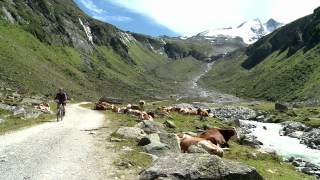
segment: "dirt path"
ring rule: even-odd
[[[0,180],[33,179],[44,179],[48,180],[53,179],[83,180],[100,179],[111,179],[114,172],[112,164],[114,156],[113,152],[107,156],[105,150],[101,147],[105,146],[104,140],[97,138],[99,132],[94,130],[99,128],[103,125],[105,116],[101,113],[86,109],[76,105],[71,105],[67,107],[67,114],[64,121],[47,123],[16,132],[0,136]],[[113,132],[104,130],[104,131],[104,137]]]

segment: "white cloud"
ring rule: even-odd
[[[186,35],[193,35],[208,29],[218,28],[238,25],[242,22],[248,20],[258,18],[265,21],[272,17],[277,20],[287,23],[305,15],[312,13],[313,9],[320,5],[320,0],[240,0],[162,0],[105,0],[121,6],[133,11],[149,17],[155,21],[155,22],[165,26],[174,31]]]
[[[312,13],[314,9],[320,6],[320,1],[318,0],[273,0],[273,7],[271,11],[271,16],[276,18],[276,19],[285,23],[288,23],[293,21],[299,18]]]
[[[83,4],[86,8],[95,13],[101,14],[106,12],[106,11],[102,9],[97,7],[91,0],[80,0],[81,4]]]
[[[132,21],[133,19],[129,17],[123,16],[114,16],[105,15],[101,16],[93,16],[93,18],[103,21],[107,21],[106,22],[110,21],[114,21],[123,22]]]

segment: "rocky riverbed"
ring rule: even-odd
[[[320,173],[319,169],[320,165],[320,159],[319,142],[320,138],[319,129],[310,127],[299,122],[289,121],[282,123],[268,123],[270,114],[262,111],[256,111],[247,107],[237,106],[223,106],[221,107],[210,108],[212,116],[213,116],[227,123],[234,123],[239,127],[237,128],[242,137],[241,142],[242,144],[264,149],[264,151],[271,153],[275,153],[285,158],[283,159],[297,167],[297,170],[310,175],[314,175],[320,178]],[[197,103],[195,104],[180,104],[174,105],[175,107],[186,108],[192,108],[203,107],[206,105]]]
[[[246,120],[241,120],[241,127],[245,129],[245,137],[243,140],[243,142],[263,149],[269,152],[274,152],[283,157],[285,161],[291,163],[295,166],[297,170],[310,175],[314,175],[320,178],[320,151],[317,149],[312,149],[306,144],[302,144],[306,141],[305,138],[313,144],[319,140],[319,135],[318,137],[312,136],[308,136],[309,133],[317,132],[317,129],[313,129],[306,126],[300,123],[294,122],[286,122],[282,124],[267,123],[263,123],[254,121]],[[307,130],[311,132],[302,132]]]
[[[141,172],[140,179],[156,179],[160,178],[173,179],[225,179],[234,179],[235,177],[239,179],[257,180],[263,178],[254,168],[241,163],[228,160],[224,160],[215,155],[211,155],[203,149],[190,154],[181,153],[181,151],[179,139],[176,134],[165,132],[165,125],[154,121],[143,121],[132,127],[121,127],[116,131],[116,135],[120,136],[123,138],[128,138],[135,139],[138,145],[142,146],[142,149],[153,157],[154,161],[151,166],[151,167]]]

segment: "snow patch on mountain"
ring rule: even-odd
[[[245,22],[236,27],[230,27],[221,29],[209,30],[203,32],[198,34],[197,36],[204,37],[209,40],[213,39],[217,37],[235,38],[239,37],[242,38],[243,42],[247,44],[252,44],[262,37],[272,32],[278,28],[284,25],[284,24],[276,22],[275,20],[271,19],[267,22],[263,24],[261,22],[259,19],[253,19],[255,20]]]

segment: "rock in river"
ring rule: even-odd
[[[283,128],[281,129],[280,134],[283,135],[295,138],[300,138],[302,135],[304,131],[309,131],[311,128],[299,122],[287,121],[282,123]]]
[[[202,179],[223,180],[231,179],[244,180],[262,180],[263,178],[256,170],[255,168],[245,165],[245,164],[228,160],[224,160],[214,155],[204,154],[174,154],[172,155],[165,156],[156,160],[151,167],[145,170],[140,173],[140,179],[143,180],[168,179],[177,180],[183,180],[187,179],[192,180]]]
[[[309,147],[313,149],[317,149],[320,150],[320,130],[319,128],[315,128],[311,130],[312,131],[306,132],[304,133],[301,138],[301,143],[305,144]]]

